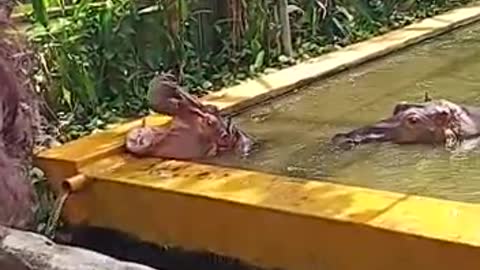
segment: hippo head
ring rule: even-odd
[[[455,116],[450,107],[441,102],[426,102],[424,103],[400,103],[396,105],[390,118],[384,119],[371,125],[356,129],[347,133],[341,133],[337,134],[332,138],[332,142],[336,145],[343,147],[349,147],[358,144],[373,142],[391,142],[399,144],[438,144],[445,143],[448,138],[455,135],[454,122]]]
[[[241,156],[245,157],[249,155],[255,143],[253,139],[247,134],[239,129],[232,123],[231,118],[227,118],[225,119],[221,119],[222,125],[222,129],[223,133],[218,138],[217,143],[221,151],[227,151],[232,149]]]
[[[199,108],[203,107],[199,100],[195,98],[181,88],[176,79],[171,73],[163,73],[153,78],[149,85],[148,96],[150,109],[158,113],[173,116],[178,114],[177,109],[180,108],[177,103],[181,103],[191,108]]]
[[[200,101],[183,90],[170,75],[163,74],[155,78],[150,85],[149,97],[150,101],[150,106],[155,112],[169,115],[173,117],[171,124],[167,127],[143,127],[134,129],[127,134],[126,149],[139,155],[161,157],[163,156],[189,158],[208,157],[222,152],[233,151],[242,156],[248,155],[253,145],[253,140],[247,135],[236,127],[230,120],[223,117],[217,107],[212,105],[203,105]]]
[[[218,148],[218,152],[227,152],[232,150],[241,156],[248,156],[252,149],[255,141],[247,134],[236,127],[229,117],[222,117],[218,109],[211,105],[202,107],[201,109],[196,108],[190,110],[190,113],[182,113],[180,109],[177,116],[183,120],[186,119],[191,122],[191,114],[197,115],[197,118],[189,125],[196,126],[198,130],[212,141]]]

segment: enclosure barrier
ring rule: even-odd
[[[134,159],[123,152],[124,135],[130,128],[141,125],[142,119],[39,153],[36,162],[45,172],[50,182],[57,192],[72,192],[64,208],[63,215],[69,223],[106,227],[133,234],[144,240],[163,245],[179,246],[188,250],[209,251],[236,258],[264,267],[300,270],[323,269],[347,270],[374,269],[463,269],[480,269],[480,205],[471,204],[294,178],[244,170],[187,162],[152,159]],[[387,54],[396,50],[478,20],[480,16],[480,5],[476,4],[434,17],[365,42],[360,43],[284,70],[249,81],[244,84],[224,90],[207,97],[205,101],[219,106],[229,112],[235,112],[269,98],[288,92],[314,80]],[[167,116],[147,116],[147,124],[167,124]]]

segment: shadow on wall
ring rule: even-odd
[[[221,256],[208,252],[192,252],[183,250],[180,248],[164,247],[160,247],[152,243],[143,242],[138,240],[134,237],[117,231],[95,227],[72,227],[68,228],[63,228],[57,234],[55,241],[62,244],[66,244],[93,250],[114,257],[118,259],[143,264],[161,270],[195,270],[199,269],[220,270],[266,270],[242,263],[238,260]]]

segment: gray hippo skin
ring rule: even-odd
[[[438,100],[420,103],[410,103],[402,102],[395,105],[392,116],[370,125],[353,130],[347,133],[338,133],[332,139],[333,144],[345,148],[349,148],[355,145],[373,142],[390,142],[400,144],[449,144],[463,140],[472,138],[480,135],[480,108],[460,105],[446,100]]]

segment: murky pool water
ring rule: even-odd
[[[262,148],[248,159],[243,160],[232,157],[223,157],[214,161],[218,164],[339,183],[447,199],[480,203],[480,146],[473,149],[464,147],[452,152],[440,147],[414,145],[402,146],[387,143],[364,145],[350,151],[340,152],[332,150],[327,143],[335,133],[347,131],[391,115],[394,105],[400,101],[423,101],[426,90],[432,98],[441,98],[460,103],[480,106],[480,23],[440,37],[384,59],[341,74],[328,80],[311,85],[295,94],[271,102],[248,111],[234,119],[241,128],[264,141]]]

